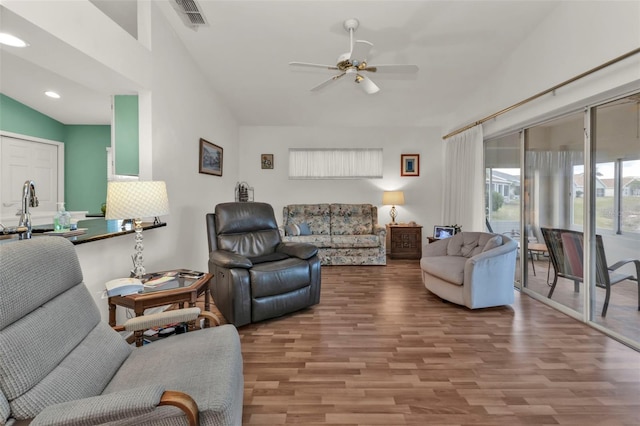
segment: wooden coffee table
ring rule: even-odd
[[[197,298],[204,293],[204,309],[210,312],[210,295],[209,282],[213,275],[204,272],[201,277],[196,278],[176,270],[177,274],[174,280],[161,284],[154,288],[145,288],[142,293],[133,294],[125,296],[114,296],[108,298],[109,310],[109,326],[116,326],[116,306],[120,306],[134,310],[136,317],[144,315],[144,311],[149,308],[173,304],[177,304],[183,309],[184,303],[188,303],[190,307],[195,307]],[[136,346],[142,346],[142,336],[136,337]],[[145,277],[157,276],[171,271],[164,272],[145,275]],[[205,321],[207,327],[209,321]]]

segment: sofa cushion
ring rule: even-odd
[[[306,223],[309,227],[310,233],[316,235],[330,235],[330,204],[296,204],[286,206],[283,209],[283,222],[286,231],[286,226],[292,224],[299,224]]]
[[[487,251],[498,247],[502,245],[502,238],[500,235],[496,235],[492,237],[491,237],[484,246],[482,252],[486,252]]]
[[[331,240],[330,247],[335,248],[371,248],[380,246],[380,240],[378,236],[370,234],[368,235],[332,235]]]
[[[281,241],[288,242],[296,242],[307,243],[312,244],[319,248],[324,248],[331,247],[331,235],[321,235],[314,234],[306,236],[284,236]]]
[[[372,205],[368,204],[331,204],[330,208],[331,214],[331,235],[364,235],[373,233],[373,228]]]
[[[465,263],[468,259],[462,256],[453,256],[449,255],[445,256],[423,257],[420,262],[421,269],[434,276],[446,281],[459,286],[463,284]]]

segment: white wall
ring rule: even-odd
[[[205,214],[212,211],[216,203],[233,200],[235,183],[239,180],[238,165],[238,127],[235,120],[217,94],[212,88],[169,26],[155,3],[152,9],[152,40],[153,74],[152,95],[153,159],[153,179],[166,181],[170,204],[170,215],[165,218],[168,223],[168,231],[163,245],[149,249],[147,265],[152,269],[180,267],[208,271],[208,248],[206,236]],[[220,177],[198,173],[199,145],[200,137],[223,148],[223,175]]]
[[[452,115],[445,127],[451,130],[487,116],[639,47],[640,43],[640,1],[573,1],[560,3],[543,23],[501,64],[497,66],[492,78],[480,87]],[[636,88],[640,87],[640,53],[597,73],[556,91],[555,95],[550,94],[483,124],[485,137],[513,128],[556,110],[563,109],[575,103],[634,82]]]
[[[431,235],[433,225],[439,224],[441,216],[440,204],[442,183],[441,169],[442,151],[441,130],[437,128],[414,128],[342,127],[336,128],[314,127],[270,127],[240,126],[241,153],[239,159],[241,181],[247,181],[254,189],[255,201],[269,202],[274,208],[278,222],[282,224],[282,208],[288,204],[315,203],[370,203],[379,207],[379,224],[390,223],[389,206],[381,206],[382,192],[386,190],[404,190],[406,205],[397,207],[398,213],[397,221],[404,222],[414,221],[424,226],[423,236]],[[289,180],[288,175],[288,148],[384,148],[383,179],[331,180]],[[400,177],[400,154],[420,154],[420,177]],[[274,154],[274,169],[261,169],[260,154]]]
[[[142,124],[152,134],[150,143],[141,144],[141,162],[147,178],[166,181],[171,214],[163,218],[169,226],[144,232],[144,265],[148,271],[185,268],[207,271],[208,250],[206,236],[205,213],[211,211],[216,203],[232,200],[235,183],[238,179],[238,127],[235,120],[216,93],[210,86],[167,24],[164,17],[153,3],[151,13],[151,58],[152,79],[148,82],[149,91],[144,91],[141,116],[151,121]],[[131,255],[134,251],[134,239],[131,234],[76,246],[87,286],[94,297],[105,321],[108,317],[107,303],[99,295],[106,281],[128,275],[131,268]],[[224,148],[223,177],[217,177],[198,173],[199,138],[204,138]],[[123,319],[120,307],[119,320]],[[95,34],[86,34],[89,39]]]

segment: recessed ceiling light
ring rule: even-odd
[[[2,44],[14,47],[25,47],[29,44],[19,38],[7,33],[0,33],[0,44]]]
[[[50,97],[55,99],[59,99],[61,96],[57,93],[53,91],[46,91],[45,94],[46,95]]]

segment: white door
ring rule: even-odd
[[[6,218],[15,216],[17,211],[22,208],[22,192],[25,181],[30,180],[35,182],[36,195],[39,201],[39,207],[31,212],[42,211],[56,211],[56,203],[58,199],[58,183],[59,145],[42,142],[32,141],[5,136],[0,136],[1,151],[0,156],[0,188],[1,192],[0,199],[2,203],[0,207],[0,217]]]

